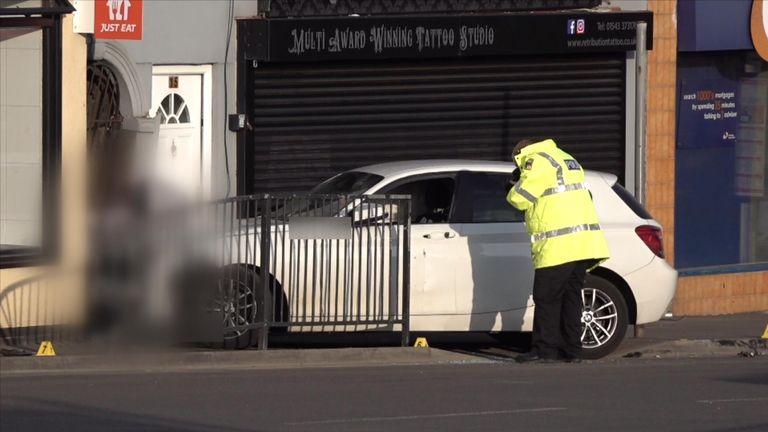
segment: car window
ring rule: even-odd
[[[311,190],[310,194],[348,195],[356,195],[361,194],[372,187],[384,178],[379,175],[368,173],[351,171],[339,174],[323,182]]]
[[[449,221],[455,186],[455,182],[453,178],[449,177],[423,178],[411,181],[399,182],[390,188],[386,188],[382,193],[393,194],[406,194],[411,195],[411,223],[416,224],[427,224],[446,223]]]
[[[626,205],[632,209],[637,216],[643,219],[653,219],[653,217],[641,203],[637,201],[635,197],[620,184],[616,182],[612,187],[613,191],[621,198]]]
[[[524,221],[524,214],[509,204],[506,200],[506,186],[512,174],[470,172],[466,171],[458,174],[459,188],[457,214],[456,220],[463,223],[487,223],[520,222]]]

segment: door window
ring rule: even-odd
[[[506,200],[506,186],[512,174],[500,173],[483,173],[466,171],[458,174],[459,185],[458,201],[455,219],[458,223],[490,223],[523,222],[524,214],[509,204]]]
[[[411,210],[411,223],[416,224],[436,224],[449,222],[455,186],[455,180],[451,177],[433,177],[407,181],[395,185],[390,189],[386,189],[381,193],[394,194],[404,194],[411,195],[412,199]]]
[[[159,110],[162,116],[162,125],[173,124],[191,123],[190,119],[189,110],[185,101],[182,96],[176,93],[170,93],[164,98],[159,107]]]

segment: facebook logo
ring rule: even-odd
[[[576,20],[574,19],[569,19],[568,21],[567,34],[572,35],[576,33]]]
[[[584,34],[585,32],[585,19],[569,19],[567,25],[567,35]]]

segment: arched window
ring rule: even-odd
[[[178,93],[169,93],[163,100],[160,105],[159,110],[162,115],[162,124],[179,124],[190,123],[190,119],[189,110],[183,98]]]

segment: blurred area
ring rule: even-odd
[[[51,102],[41,96],[47,84],[41,73],[35,73],[50,54],[44,46],[45,28],[0,28],[0,43],[4,56],[14,54],[30,72],[25,75],[14,74],[10,63],[3,62],[2,75],[13,77],[17,90],[3,94],[2,225],[0,236],[3,266],[0,274],[0,347],[6,355],[31,350],[44,340],[65,341],[108,340],[161,343],[185,339],[166,330],[176,299],[169,291],[170,282],[159,276],[172,260],[181,260],[181,254],[192,251],[182,243],[196,231],[186,223],[195,216],[192,208],[200,209],[202,198],[174,183],[172,177],[162,175],[159,144],[161,115],[145,119],[141,128],[124,124],[119,103],[120,84],[112,71],[101,62],[86,62],[86,40],[66,31],[62,44],[70,62],[80,64],[82,68],[64,68],[64,76],[54,78],[64,83],[60,155],[40,151],[51,133],[41,115],[25,118],[30,99],[39,101],[32,111],[39,111]],[[87,79],[87,93],[76,84],[78,75]],[[60,172],[55,167],[57,161],[63,166]],[[186,218],[173,217],[186,212]]]

